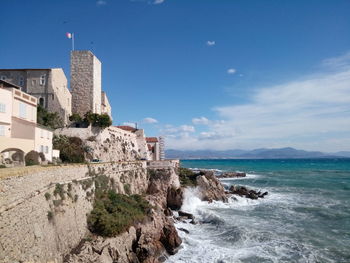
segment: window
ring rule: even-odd
[[[46,79],[46,75],[41,75],[40,79],[40,83],[39,81],[40,85],[43,85],[41,86],[45,85]]]
[[[1,76],[0,79],[2,80],[6,80],[6,76]]]
[[[32,86],[36,86],[36,80],[33,79],[32,82]]]
[[[5,113],[6,111],[6,105],[2,103],[0,103],[0,113]]]
[[[22,118],[26,118],[27,116],[27,105],[21,102],[20,101],[19,108],[19,117]]]
[[[40,152],[44,152],[44,146],[42,144],[40,147]]]
[[[21,77],[19,79],[18,85],[19,83],[19,86],[23,86],[24,84],[24,79],[25,78]]]
[[[52,94],[52,100],[54,100],[54,94]]]
[[[0,126],[0,136],[5,136],[5,126],[1,125]]]
[[[40,106],[44,107],[44,98],[40,98],[39,101]]]

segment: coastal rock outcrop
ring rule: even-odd
[[[196,183],[200,192],[201,196],[201,199],[204,201],[212,202],[213,200],[227,202],[228,200],[227,196],[226,196],[224,187],[214,174],[213,172],[207,172],[203,175],[200,175],[196,177]]]
[[[268,195],[268,191],[264,192],[252,190],[250,190],[243,186],[239,187],[239,186],[232,185],[229,189],[229,193],[232,194],[246,197],[247,198],[255,200],[259,198],[264,198],[264,196]]]
[[[246,173],[242,172],[225,172],[219,175],[217,175],[217,178],[237,178],[246,177]]]

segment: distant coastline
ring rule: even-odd
[[[166,151],[166,157],[171,159],[175,158],[180,159],[189,159],[193,160],[200,159],[266,159],[340,159],[338,158],[345,159],[350,158],[350,151],[345,151],[333,153],[326,153],[315,151],[309,151],[299,150],[289,147],[285,148],[269,149],[241,150],[228,150],[224,151],[206,150],[173,150],[171,149]]]

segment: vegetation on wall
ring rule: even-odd
[[[77,137],[69,137],[62,135],[56,136],[56,134],[53,138],[53,148],[56,149],[60,150],[60,158],[62,162],[71,163],[81,163],[85,161],[85,153],[83,143],[81,139]]]
[[[150,207],[149,203],[143,199],[140,195],[134,195],[128,196],[116,193],[116,191],[110,186],[108,177],[104,175],[100,175],[95,178],[95,198],[93,206],[93,209],[87,218],[88,227],[91,232],[103,236],[110,237],[115,236],[127,230],[131,226],[138,222],[142,221],[146,217]]]
[[[75,113],[70,116],[69,119],[73,124],[73,126],[78,127],[86,127],[90,125],[94,127],[99,127],[103,129],[112,125],[112,121],[108,114],[99,114],[88,112],[84,115],[83,119],[79,114]]]
[[[39,164],[39,157],[40,157],[39,153],[33,150],[29,152],[25,155],[25,162],[26,166],[37,165]]]
[[[196,179],[198,175],[199,174],[195,174],[192,170],[185,168],[181,168],[180,166],[179,171],[179,177],[181,186],[186,187],[193,187],[197,185],[196,180]]]
[[[51,113],[53,112],[49,112],[43,107],[39,104],[38,103],[37,110],[37,123],[44,126],[54,129],[60,128],[64,126],[63,121],[57,112]]]

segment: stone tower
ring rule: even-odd
[[[101,63],[97,57],[90,51],[71,51],[71,77],[72,105],[72,113],[78,113],[82,116],[89,111],[96,113],[101,114]]]

